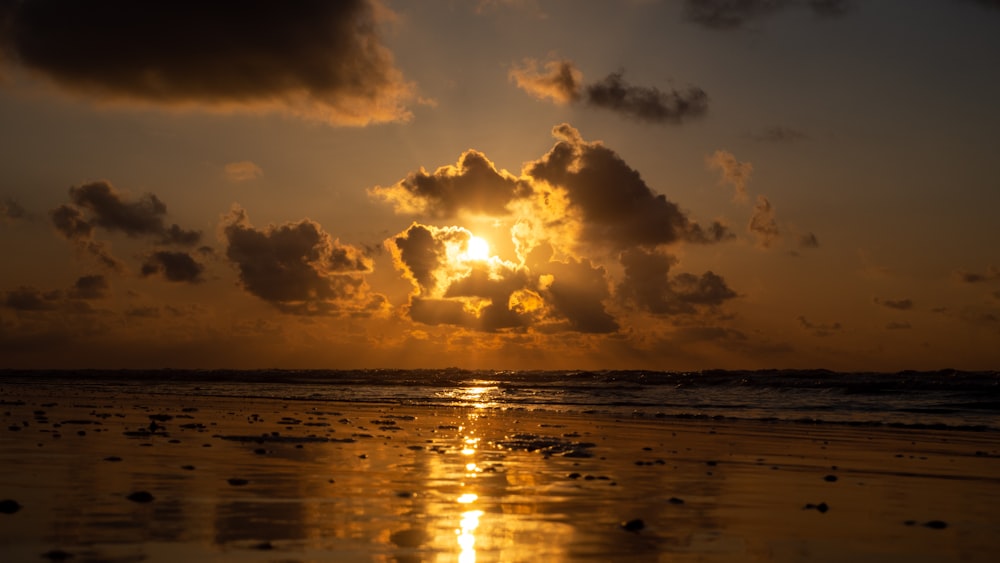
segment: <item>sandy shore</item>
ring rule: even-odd
[[[649,414],[624,418],[598,413],[559,413],[138,395],[113,396],[84,389],[57,398],[26,387],[4,386],[0,399],[0,558],[4,561],[323,561],[852,561],[991,561],[1000,550],[1000,435],[989,433],[879,429],[770,423],[735,423],[659,419]]]

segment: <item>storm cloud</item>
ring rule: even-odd
[[[366,314],[384,302],[384,297],[370,293],[363,275],[372,272],[372,261],[358,249],[335,240],[318,224],[307,219],[261,229],[252,226],[245,211],[236,207],[224,220],[222,231],[227,244],[226,256],[237,268],[241,285],[249,293],[273,305],[283,312],[304,315]]]
[[[67,90],[102,100],[124,100],[171,106],[194,106],[219,109],[276,110],[340,125],[355,125],[407,119],[410,115],[403,105],[411,96],[412,87],[404,81],[389,51],[378,38],[376,8],[369,0],[324,1],[308,0],[286,3],[226,0],[209,2],[103,0],[67,3],[56,0],[30,0],[4,3],[5,26],[0,26],[0,57],[50,79]]]

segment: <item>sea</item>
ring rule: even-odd
[[[448,369],[278,370],[0,370],[0,400],[8,387],[31,386],[57,397],[75,388],[114,394],[152,394],[182,397],[191,395],[295,401],[367,403],[491,409],[519,409],[585,413],[608,413],[625,416],[688,419],[775,421],[795,423],[1000,432],[1000,372],[944,370],[877,373],[812,370],[704,371],[682,372],[634,370],[564,371],[508,371]]]

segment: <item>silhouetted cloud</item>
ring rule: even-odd
[[[226,176],[229,181],[236,183],[244,182],[256,179],[263,175],[263,171],[258,165],[251,161],[239,161],[228,163],[224,167],[224,171]]]
[[[829,324],[819,324],[810,322],[803,316],[799,316],[797,319],[802,327],[807,330],[812,332],[814,336],[821,337],[831,336],[834,332],[842,330],[842,326],[840,322],[836,322]]]
[[[50,212],[50,217],[55,228],[62,236],[76,245],[78,249],[92,255],[104,266],[114,271],[121,271],[123,267],[122,263],[110,253],[105,243],[93,239],[93,226],[83,216],[82,212],[77,208],[67,205],[61,205]]]
[[[326,315],[341,314],[366,315],[382,307],[385,301],[384,297],[370,292],[363,275],[372,271],[372,262],[358,249],[335,240],[318,224],[307,219],[259,230],[252,226],[245,211],[235,207],[224,220],[222,231],[227,244],[226,257],[237,266],[241,283],[246,291],[272,304],[283,312],[307,315]]]
[[[442,166],[430,175],[422,168],[389,187],[376,187],[369,190],[369,194],[393,204],[397,212],[424,215],[437,218],[454,218],[462,211],[484,214],[502,215],[508,212],[506,207],[513,199],[528,196],[531,192],[530,187],[505,170],[498,170],[486,156],[476,150],[469,150],[463,153],[455,165]]]
[[[522,90],[539,99],[549,99],[558,104],[568,104],[580,100],[582,95],[582,74],[570,60],[553,60],[547,61],[543,64],[533,58],[525,58],[520,65],[513,66],[509,72],[509,76]],[[540,67],[544,67],[544,71],[539,71]]]
[[[61,291],[45,291],[29,286],[20,286],[18,288],[4,292],[4,297],[3,304],[9,308],[18,311],[43,311],[56,309],[63,296]]]
[[[789,0],[685,0],[685,16],[691,21],[712,29],[734,29],[742,27],[747,22],[767,16],[788,7],[805,4],[817,14],[823,16],[838,16],[849,12],[851,0],[807,0],[803,1]]]
[[[762,195],[758,195],[751,218],[748,224],[748,231],[756,236],[758,245],[764,248],[768,248],[780,235],[780,230],[777,223],[774,210],[768,199]]]
[[[78,278],[69,292],[70,297],[76,299],[92,300],[105,298],[110,285],[104,275],[86,275]]]
[[[637,245],[653,246],[683,241],[705,243],[727,239],[732,235],[725,226],[717,223],[706,229],[691,221],[679,207],[662,195],[654,194],[637,171],[624,162],[619,155],[599,142],[585,142],[577,130],[566,123],[553,128],[553,134],[559,141],[546,155],[526,167],[525,174],[534,179],[564,189],[571,209],[577,210],[581,215],[582,237],[588,241],[620,249]]]
[[[25,219],[29,216],[26,211],[15,199],[7,197],[0,200],[0,224],[8,222],[12,222]]]
[[[638,309],[659,315],[695,314],[698,307],[712,308],[720,306],[726,301],[737,297],[737,293],[729,287],[723,278],[710,271],[706,272],[700,276],[688,273],[683,273],[670,277],[670,268],[676,264],[676,258],[665,254],[637,249],[632,249],[621,253],[620,260],[624,268],[625,276],[617,288],[618,297],[625,303],[634,305]]]
[[[709,169],[717,169],[721,172],[720,183],[730,184],[735,189],[734,200],[743,202],[747,200],[746,186],[749,181],[753,171],[753,165],[749,162],[739,162],[732,153],[724,150],[716,150],[713,154],[704,158]]]
[[[751,133],[747,136],[754,141],[774,143],[791,143],[809,139],[807,134],[799,130],[781,126],[773,126],[756,133]]]
[[[884,299],[875,298],[874,303],[890,309],[899,310],[910,310],[914,307],[914,303],[912,299],[907,298],[895,300],[889,299]]]
[[[167,212],[166,206],[155,194],[146,194],[136,201],[129,201],[109,183],[105,181],[98,181],[71,187],[69,191],[70,199],[78,208],[92,211],[93,217],[90,221],[91,225],[101,227],[110,232],[121,232],[131,237],[156,236],[161,244],[175,244],[192,246],[200,241],[201,234],[196,231],[185,231],[176,224],[166,227],[163,220]]]
[[[549,99],[557,104],[563,105],[582,101],[589,106],[613,111],[627,117],[650,123],[679,123],[683,120],[704,115],[708,108],[708,96],[701,88],[691,87],[684,91],[673,89],[666,92],[654,87],[634,86],[626,82],[621,71],[610,74],[600,81],[587,85],[583,84],[583,74],[568,59],[553,59],[542,63],[532,58],[526,58],[519,64],[512,65],[508,76],[520,88],[537,99]]]
[[[985,272],[975,272],[959,271],[956,274],[960,281],[971,284],[987,282],[1000,280],[1000,268],[989,266]]]
[[[392,55],[377,36],[377,11],[386,9],[366,0],[307,0],[285,3],[226,0],[207,2],[105,0],[66,3],[55,0],[29,0],[6,3],[6,26],[0,29],[0,56],[51,79],[65,89],[103,100],[125,100],[173,106],[191,105],[217,109],[277,110],[334,124],[354,125],[406,119],[411,115],[402,105],[411,97],[411,88],[394,65]]]
[[[204,265],[198,262],[189,254],[185,252],[163,251],[156,251],[148,255],[141,268],[141,276],[146,277],[161,273],[165,279],[172,282],[198,283],[202,281],[202,274],[204,270]]]
[[[556,314],[564,318],[571,330],[586,333],[607,333],[616,332],[619,326],[614,317],[607,312],[604,303],[610,296],[605,268],[598,266],[594,266],[584,261],[570,260],[566,262],[549,262],[540,278],[540,293],[546,301],[551,304]]]
[[[800,249],[801,248],[818,248],[820,245],[818,238],[815,234],[810,232],[810,233],[801,234],[798,239]]]
[[[625,81],[621,72],[610,74],[602,80],[586,87],[587,104],[594,106],[609,109],[641,121],[656,123],[679,123],[683,120],[704,115],[708,108],[708,95],[700,88],[692,87],[684,91],[673,89],[665,92],[653,87],[643,87],[630,85]]]

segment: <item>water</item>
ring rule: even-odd
[[[485,409],[538,409],[580,412],[596,411],[659,417],[785,421],[794,423],[886,426],[1000,432],[1000,371],[968,372],[952,370],[888,373],[841,373],[822,370],[712,371],[694,372],[618,371],[504,371],[445,369],[441,370],[162,370],[0,371],[0,399],[3,387],[25,385],[48,387],[54,398],[69,387],[86,387],[118,393],[143,393],[260,398],[290,401],[303,400],[454,406]]]

